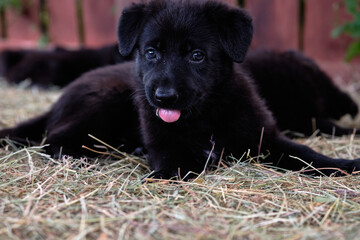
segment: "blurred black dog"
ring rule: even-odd
[[[326,174],[337,172],[337,168],[350,172],[360,170],[360,160],[333,159],[322,155],[305,146],[294,143],[281,134],[271,113],[257,91],[254,82],[242,65],[233,62],[243,62],[252,37],[252,20],[243,10],[229,7],[214,1],[161,1],[155,0],[145,4],[134,4],[123,11],[118,30],[120,53],[125,56],[135,54],[137,61],[104,68],[90,72],[68,86],[64,94],[48,113],[24,123],[14,128],[1,131],[0,136],[9,136],[13,139],[20,139],[40,140],[44,131],[48,133],[46,141],[51,146],[46,150],[52,154],[58,154],[62,146],[64,153],[81,154],[81,144],[88,144],[87,134],[91,133],[115,146],[124,145],[127,151],[142,143],[147,151],[147,159],[154,172],[154,177],[167,178],[175,176],[185,177],[189,171],[198,173],[209,166],[216,165],[223,151],[236,157],[248,156],[291,170],[300,170],[310,164]]]
[[[57,47],[53,50],[5,50],[0,55],[0,73],[5,79],[11,83],[19,83],[27,79],[31,79],[31,84],[45,88],[55,85],[56,86],[63,87],[73,81],[82,74],[93,69],[104,66],[131,60],[131,57],[124,57],[119,54],[117,44],[116,44],[94,49],[86,48],[75,50],[69,50],[61,47]]]
[[[283,131],[290,130],[289,136],[297,136],[291,132],[301,133],[307,136],[311,135],[317,130],[323,133],[338,136],[353,133],[355,129],[344,128],[335,124],[332,120],[338,120],[347,113],[354,117],[358,114],[358,108],[355,102],[351,99],[349,95],[340,90],[332,81],[327,74],[320,69],[315,62],[296,51],[276,52],[260,50],[252,51],[248,54],[242,67],[248,70],[255,81],[260,96],[265,99],[267,105],[273,114],[277,122],[278,127]],[[359,129],[354,133],[359,134]]]

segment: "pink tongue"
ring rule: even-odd
[[[181,113],[179,110],[173,110],[163,109],[159,108],[158,111],[158,116],[164,121],[168,123],[176,122],[180,117]]]

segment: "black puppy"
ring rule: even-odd
[[[267,105],[274,115],[280,130],[289,130],[305,134],[310,136],[317,128],[320,132],[338,136],[353,133],[354,129],[344,128],[337,125],[330,119],[339,120],[344,114],[349,114],[354,118],[358,112],[358,108],[355,102],[345,93],[336,86],[334,84],[327,74],[322,71],[316,63],[299,52],[293,51],[280,52],[257,50],[249,53],[242,67],[248,69],[255,82],[260,96],[264,98]],[[355,133],[360,134],[359,129]]]
[[[320,130],[320,132],[338,136],[353,133],[353,129],[340,127],[331,120],[337,120],[345,114],[350,114],[354,117],[358,111],[357,105],[348,95],[335,86],[330,78],[311,60],[300,53],[295,51],[280,52],[255,50],[249,53],[242,67],[248,70],[255,81],[261,97],[265,99],[276,120],[280,130],[290,130],[286,135],[291,136],[299,136],[293,132],[311,136],[315,130]],[[85,72],[103,66],[131,60],[131,56],[125,57],[120,55],[116,44],[97,49],[67,50],[59,47],[52,51],[20,50],[5,50],[0,55],[0,72],[10,83],[18,83],[28,78],[31,79],[31,83],[45,88],[54,85],[63,87]],[[355,134],[360,134],[360,130],[356,130]]]
[[[276,123],[261,97],[257,93],[252,79],[246,74],[241,65],[234,65],[233,62],[242,62],[251,41],[252,33],[251,19],[243,10],[230,8],[225,5],[212,1],[152,1],[147,4],[135,4],[124,10],[119,26],[120,53],[127,56],[135,52],[136,62],[109,67],[88,73],[70,85],[63,96],[48,113],[22,124],[15,128],[3,130],[0,135],[21,139],[28,137],[35,140],[42,137],[40,133],[47,131],[48,135],[46,142],[50,144],[49,153],[57,153],[62,145],[64,153],[81,153],[80,146],[86,143],[86,133],[91,133],[116,146],[123,144],[133,146],[140,142],[137,133],[138,119],[130,100],[132,94],[139,118],[142,140],[148,152],[147,158],[157,177],[167,178],[178,175],[183,177],[190,171],[199,173],[207,166],[215,164],[219,159],[222,151],[239,158],[245,153],[264,162],[270,162],[280,167],[292,170],[298,170],[311,164],[326,174],[331,174],[339,168],[349,172],[360,169],[360,160],[333,159],[317,153],[305,146],[291,142],[279,132]],[[301,157],[301,161],[290,156]]]
[[[0,73],[11,83],[18,83],[23,81],[26,79],[30,79],[32,84],[45,88],[54,85],[62,87],[73,81],[83,73],[96,68],[125,61],[129,61],[132,57],[124,57],[119,54],[117,44],[115,44],[96,49],[90,49],[86,48],[77,50],[69,50],[59,47],[54,50],[50,51],[9,50],[5,51],[0,54]]]
[[[14,128],[4,129],[0,131],[0,138],[8,136],[11,139],[24,144],[30,143],[35,144],[40,143],[45,136],[48,145],[50,146],[46,148],[47,153],[56,156],[61,153],[74,156],[91,155],[90,151],[82,149],[82,145],[91,146],[95,143],[87,134],[91,134],[108,143],[113,146],[120,147],[121,151],[131,152],[142,145],[139,129],[139,124],[138,115],[135,107],[132,102],[133,84],[135,82],[133,62],[126,63],[97,69],[85,74],[65,88],[64,93],[48,112],[18,125]]]

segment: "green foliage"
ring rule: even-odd
[[[20,8],[21,5],[20,0],[0,0],[0,8],[12,7],[19,8]]]
[[[332,35],[333,37],[337,37],[343,34],[347,34],[355,40],[350,44],[350,45],[347,50],[345,58],[347,62],[348,61],[349,61],[360,54],[360,1],[358,0],[344,0],[345,2],[346,11],[350,14],[351,14],[353,18],[352,21],[348,21],[346,22],[342,25],[336,28],[332,31]]]

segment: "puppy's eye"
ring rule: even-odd
[[[199,62],[203,61],[203,60],[205,57],[204,53],[199,50],[196,50],[192,52],[191,61],[195,62]]]
[[[150,60],[153,59],[155,59],[157,57],[155,49],[151,48],[147,49],[145,53],[145,57]]]

